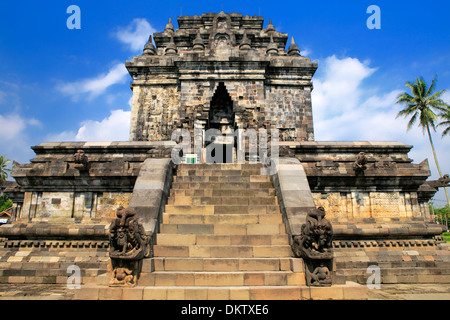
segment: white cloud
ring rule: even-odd
[[[61,85],[58,89],[63,93],[77,97],[81,94],[89,94],[91,98],[99,95],[106,91],[106,89],[113,85],[121,83],[125,83],[128,73],[124,63],[118,63],[111,67],[109,71],[105,74],[102,74],[96,77],[68,83]]]
[[[343,59],[340,59],[333,55],[325,59],[324,63],[321,67],[324,71],[322,77],[317,78],[314,82],[313,99],[313,109],[316,115],[320,118],[326,117],[355,109],[360,102],[362,93],[361,86],[362,81],[374,73],[377,69],[369,67],[367,62],[363,63],[357,59],[348,57]]]
[[[448,104],[450,104],[450,89],[448,89],[441,95],[441,99]]]
[[[32,150],[30,148],[29,136],[26,130],[31,126],[42,126],[41,122],[35,119],[27,119],[22,117],[18,114],[10,114],[6,115],[0,115],[0,127],[2,131],[1,134],[0,145],[1,155],[5,155],[8,159],[20,162],[25,162],[32,158],[33,154]]]
[[[12,114],[4,116],[0,115],[0,128],[2,128],[2,140],[9,142],[13,141],[23,132],[26,127],[27,121],[21,117],[17,114]]]
[[[128,141],[129,137],[131,111],[114,110],[109,117],[104,119],[100,122],[90,120],[83,123],[76,136],[76,140],[87,141]]]
[[[116,84],[125,83],[128,77],[128,72],[124,63],[116,63],[107,72],[94,77],[80,80],[72,82],[64,83],[58,86],[58,90],[63,93],[72,96],[76,101],[82,94],[88,94],[88,98],[94,98],[103,93],[110,87]],[[113,34],[113,36],[128,47],[132,52],[142,51],[150,35],[156,31],[146,19],[135,18],[127,27],[119,27]]]
[[[428,158],[430,169],[432,174],[431,179],[438,179],[438,175],[428,138],[419,127],[413,127],[410,131],[406,131],[408,119],[396,117],[402,106],[395,103],[397,96],[404,90],[396,89],[386,92],[374,92],[374,89],[365,89],[364,80],[368,79],[377,69],[369,66],[368,62],[362,62],[355,58],[345,58],[341,59],[331,56],[326,59],[322,67],[324,71],[314,82],[314,90],[312,94],[312,101],[314,116],[315,137],[316,141],[397,141],[414,146],[408,156],[417,164]],[[438,128],[437,132],[432,135],[438,155],[438,159],[443,173],[450,173],[450,162],[445,160],[450,158],[450,138],[441,138],[442,129]],[[441,201],[446,198],[441,191],[434,197]],[[446,92],[443,100],[450,98]]]
[[[313,52],[310,49],[306,48],[300,51],[301,56],[305,57],[309,57],[309,55]]]
[[[156,32],[156,28],[155,30],[146,19],[142,19],[136,18],[125,28],[121,27],[113,34],[118,40],[127,45],[130,50],[134,52],[142,51],[149,38],[150,35]]]
[[[88,120],[83,122],[77,132],[73,131],[67,131],[47,136],[46,141],[50,142],[59,141],[129,141],[129,136],[131,111],[126,111],[119,109],[117,110],[113,110],[109,116],[100,121]]]

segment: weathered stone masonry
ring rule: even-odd
[[[314,139],[311,103],[312,78],[318,66],[308,58],[300,56],[298,48],[293,42],[285,52],[287,34],[277,32],[271,23],[263,30],[263,18],[221,13],[198,16],[186,16],[178,18],[179,27],[176,31],[170,22],[163,33],[154,33],[154,39],[158,49],[154,48],[151,37],[143,55],[136,57],[126,65],[133,79],[132,87],[133,93],[130,141],[147,141],[168,140],[174,129],[180,127],[193,129],[195,122],[199,128],[207,129],[211,120],[209,116],[212,98],[217,91],[220,84],[224,85],[231,101],[234,117],[233,129],[261,128],[281,130],[280,139],[290,141],[310,141]]]

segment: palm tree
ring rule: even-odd
[[[442,138],[443,137],[446,135],[450,135],[450,108],[448,108],[444,111],[446,112],[441,113],[440,116],[443,120],[444,121],[440,122],[437,126],[446,126],[442,134]]]
[[[440,97],[446,90],[442,90],[434,93],[436,87],[437,77],[435,76],[430,86],[428,87],[423,77],[417,78],[415,83],[413,82],[406,82],[405,86],[411,90],[411,96],[409,93],[405,92],[399,95],[396,103],[405,105],[404,109],[397,113],[397,117],[404,116],[405,118],[409,116],[411,117],[407,126],[407,130],[408,132],[419,119],[419,125],[425,133],[426,130],[431,147],[438,172],[440,177],[443,177],[438,161],[435,148],[432,139],[430,128],[436,131],[436,124],[437,116],[435,112],[440,112],[444,113],[449,107]],[[447,190],[448,189],[444,188],[448,203],[450,207],[450,202]]]
[[[6,157],[2,155],[1,157],[0,155],[0,176],[1,180],[5,181],[8,177],[10,171],[11,173],[11,169],[7,168],[7,164],[11,162],[11,161],[6,159]]]

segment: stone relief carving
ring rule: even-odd
[[[308,286],[331,286],[332,282],[333,260],[332,244],[333,232],[332,225],[325,217],[325,211],[323,207],[319,207],[307,214],[306,223],[302,225],[300,236],[294,236],[293,250],[296,256],[303,259],[305,267],[306,282]]]
[[[109,233],[110,248],[109,255],[111,259],[112,267],[112,278],[109,286],[135,286],[143,257],[149,257],[151,253],[150,238],[145,233],[143,226],[138,221],[133,208],[126,208],[120,207],[116,212],[117,218],[110,224]]]
[[[360,152],[358,155],[356,160],[353,165],[353,169],[354,169],[356,174],[363,174],[367,167],[368,160],[366,155],[364,152]]]
[[[81,150],[77,150],[73,157],[73,161],[75,162],[75,168],[81,171],[85,171],[88,170],[89,166],[89,163],[88,158],[85,153],[85,151],[80,149]]]
[[[133,271],[126,268],[120,267],[118,267],[113,270],[113,275],[112,279],[110,283],[111,286],[134,286],[136,282],[136,275],[133,275]]]
[[[434,188],[439,188],[446,187],[450,186],[450,179],[448,174],[445,174],[445,175],[437,180],[427,181],[427,184]]]

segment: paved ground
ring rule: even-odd
[[[66,285],[44,285],[22,284],[0,284],[0,300],[71,300],[73,294],[72,290],[67,290]]]
[[[404,284],[388,285],[381,285],[381,290],[369,290],[369,300],[450,300],[450,284],[437,285],[435,284],[422,284],[408,285]],[[72,300],[74,290],[67,290],[65,285],[22,285],[0,284],[0,300]]]
[[[385,284],[381,286],[381,290],[369,290],[369,300],[450,300],[450,284],[392,284]]]

